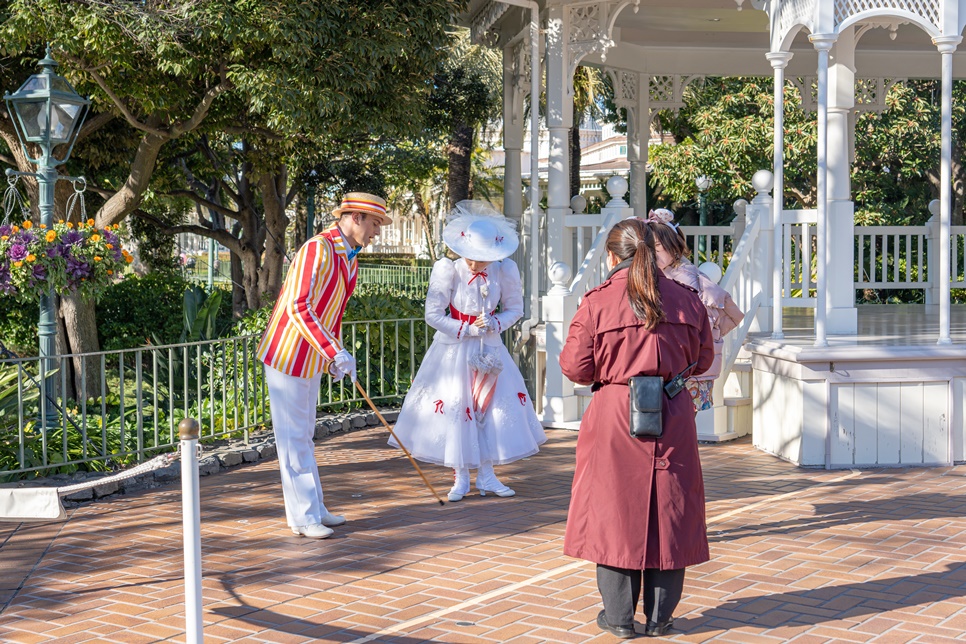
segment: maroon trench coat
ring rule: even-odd
[[[572,321],[560,362],[563,373],[577,384],[601,383],[582,418],[576,451],[576,466],[564,544],[564,554],[613,567],[638,570],[648,568],[681,569],[710,559],[706,531],[704,490],[691,397],[685,391],[672,399],[664,397],[663,414],[664,429],[662,439],[630,437],[628,378],[638,375],[659,375],[668,380],[696,361],[695,375],[707,370],[714,359],[712,335],[707,313],[696,292],[660,275],[659,288],[666,319],[649,332],[631,310],[626,296],[627,270],[617,270],[606,282],[586,294]]]

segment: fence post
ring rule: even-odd
[[[197,449],[200,430],[198,421],[192,418],[186,418],[179,423],[179,436],[181,440],[181,465],[185,602],[186,644],[200,644],[203,640],[201,552],[200,525],[200,503],[198,457]]]

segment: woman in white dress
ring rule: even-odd
[[[523,316],[523,291],[518,267],[509,257],[518,247],[518,239],[512,223],[481,201],[465,201],[458,203],[442,234],[444,242],[460,259],[441,259],[433,266],[425,308],[425,320],[437,333],[421,364],[394,427],[395,434],[417,459],[455,469],[455,482],[448,495],[449,501],[460,501],[470,490],[470,469],[477,469],[476,486],[482,495],[512,496],[516,493],[498,479],[492,466],[509,463],[535,454],[546,439],[522,377],[499,335]],[[394,438],[388,444],[399,447]]]

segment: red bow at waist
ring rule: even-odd
[[[464,313],[455,308],[451,303],[449,307],[451,316],[455,319],[471,324],[475,322],[478,316],[470,315]],[[496,312],[495,310],[490,313],[490,316],[494,315]]]

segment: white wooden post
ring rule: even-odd
[[[828,305],[827,314],[828,334],[853,335],[857,333],[857,311],[855,307],[854,270],[854,204],[851,198],[850,174],[851,170],[850,147],[849,142],[854,136],[850,115],[854,105],[854,65],[855,43],[854,28],[847,28],[840,32],[830,53],[828,123],[827,137],[828,145],[828,209],[826,238],[828,246],[828,272],[836,278],[828,281]]]
[[[774,70],[774,108],[773,157],[774,196],[772,205],[771,226],[773,259],[771,264],[772,268],[772,305],[770,309],[772,316],[771,330],[773,339],[783,339],[782,301],[783,295],[782,284],[784,265],[782,237],[784,232],[782,222],[784,187],[783,169],[784,165],[784,71],[793,54],[786,52],[773,52],[766,55]],[[762,221],[764,231],[765,220]]]
[[[941,200],[939,246],[939,274],[936,278],[940,285],[939,302],[940,328],[938,344],[951,344],[950,329],[950,291],[951,265],[950,248],[952,191],[951,180],[952,142],[952,85],[953,79],[952,56],[962,39],[960,36],[946,36],[932,39],[941,54],[942,62],[941,139]]]
[[[773,198],[770,193],[774,185],[772,172],[760,169],[753,177],[752,182],[757,193],[746,209],[746,223],[758,218],[761,223],[752,251],[749,283],[741,286],[744,297],[743,307],[748,307],[758,291],[762,294],[762,303],[755,316],[750,332],[770,332],[772,328],[772,309],[769,305],[772,301],[774,249],[772,211],[773,213]]]
[[[920,272],[925,268],[930,284],[925,293],[926,312],[930,314],[938,314],[941,295],[941,287],[939,277],[938,248],[940,237],[940,221],[941,203],[939,199],[934,199],[929,202],[928,207],[931,217],[926,223],[926,234],[927,240],[926,267],[919,267]]]
[[[818,347],[827,346],[828,275],[829,256],[828,235],[828,193],[827,186],[828,164],[828,82],[829,52],[836,37],[831,34],[810,34],[809,39],[818,53],[817,83],[818,87],[817,108],[817,168],[816,193],[817,215],[817,275],[816,286],[817,296],[815,314],[815,336],[814,345]],[[809,271],[810,267],[806,266],[804,270]]]
[[[524,137],[523,98],[515,77],[521,64],[518,45],[509,45],[504,47],[503,56],[504,63],[503,78],[504,97],[503,112],[504,182],[504,215],[519,224],[523,211],[522,174],[521,155]]]
[[[647,198],[647,175],[646,168],[649,152],[648,147],[650,136],[649,74],[635,74],[637,87],[636,94],[636,104],[633,109],[628,109],[628,127],[627,134],[628,152],[627,157],[630,164],[629,182],[630,186],[630,203],[636,216],[643,217],[648,213]]]
[[[570,29],[569,7],[550,6],[547,15],[546,63],[547,83],[546,93],[547,119],[549,134],[546,246],[547,250],[548,277],[553,285],[543,299],[543,317],[545,324],[546,350],[546,371],[541,421],[548,426],[577,421],[578,407],[572,383],[562,375],[558,360],[567,332],[567,326],[576,309],[576,302],[566,297],[572,267],[568,262],[572,244],[568,243],[564,223],[566,216],[570,214],[568,134],[573,121],[573,102],[567,87],[573,84],[569,65],[568,36]]]

